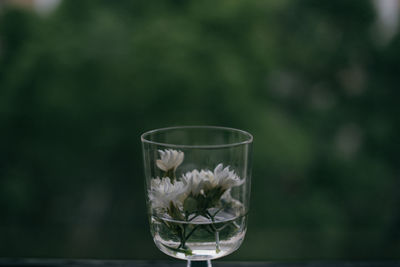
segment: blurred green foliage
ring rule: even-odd
[[[255,134],[252,203],[248,233],[241,248],[225,260],[395,259],[400,248],[399,142],[400,126],[397,83],[400,66],[399,34],[383,46],[372,31],[376,13],[369,0],[316,1],[259,0],[181,1],[66,1],[51,15],[42,17],[25,10],[2,7],[0,14],[0,257],[55,257],[141,259],[167,259],[154,245],[149,233],[145,208],[140,136],[143,131],[166,126],[207,124],[241,128]]]

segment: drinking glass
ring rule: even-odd
[[[252,135],[244,131],[231,128],[211,126],[185,126],[157,129],[144,133],[141,137],[143,151],[146,191],[146,197],[151,233],[156,246],[167,255],[180,259],[187,260],[187,266],[211,266],[211,260],[225,256],[237,250],[243,241],[247,227],[247,218],[249,206],[251,175]]]

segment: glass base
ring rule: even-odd
[[[203,261],[192,261],[188,260],[187,263],[187,267],[212,267],[211,262],[211,260]]]

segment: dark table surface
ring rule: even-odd
[[[14,259],[0,258],[0,266],[25,267],[41,266],[46,267],[101,267],[105,266],[116,267],[147,267],[151,266],[168,267],[182,267],[186,266],[185,261],[175,260],[177,261],[157,261],[117,260],[83,260],[61,259]],[[385,266],[392,267],[400,267],[400,261],[372,261],[368,262],[346,261],[329,262],[321,261],[295,262],[230,262],[217,260],[212,262],[213,267],[225,267],[229,266],[236,267],[242,267],[246,266],[255,267],[321,267],[374,267],[372,266],[381,267]]]

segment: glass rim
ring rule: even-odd
[[[146,143],[156,145],[177,148],[193,148],[206,149],[219,148],[239,146],[241,145],[250,144],[253,142],[253,136],[249,132],[235,128],[219,126],[206,126],[208,125],[202,126],[193,125],[189,126],[175,126],[155,129],[145,132],[141,135],[141,139],[142,143]],[[206,145],[188,145],[168,143],[153,141],[146,139],[146,135],[147,136],[154,133],[180,129],[208,129],[221,130],[240,133],[246,136],[246,140],[240,142],[236,142],[224,144],[210,145],[204,144]]]

